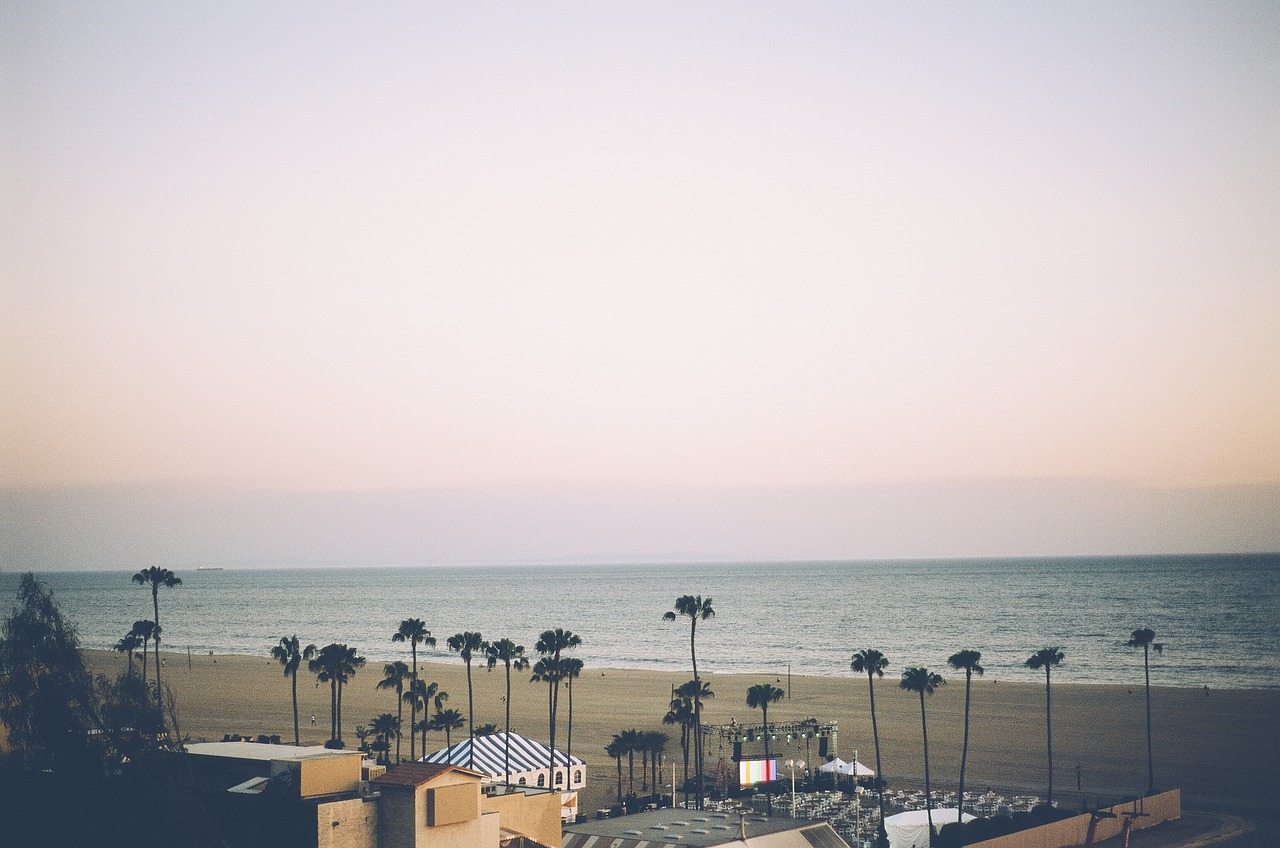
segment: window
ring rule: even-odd
[[[539,774],[537,783],[538,787],[544,787],[546,784],[546,774]]]
[[[573,780],[575,784],[582,782],[582,774],[580,770],[574,771],[574,776]]]
[[[564,772],[560,770],[556,770],[555,775],[555,784],[558,786],[564,783]]]
[[[524,777],[520,777],[518,783],[520,785],[527,785],[527,779]]]

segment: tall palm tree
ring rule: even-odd
[[[342,695],[344,686],[366,662],[365,657],[359,656],[356,649],[341,644],[342,649],[338,668],[339,674],[337,681],[337,736],[338,746],[342,748]]]
[[[567,730],[566,739],[566,758],[572,758],[573,699],[573,681],[579,677],[584,667],[583,660],[571,657],[564,657],[561,662],[561,674],[566,683],[566,688],[568,703]]]
[[[980,664],[981,652],[974,650],[965,649],[953,654],[948,660],[949,667],[958,671],[964,670],[966,676],[965,691],[964,731],[959,779],[957,821],[962,821],[964,798],[965,779],[969,733],[971,682],[973,675],[983,676],[984,670]]]
[[[544,631],[540,636],[534,648],[541,654],[552,661],[553,674],[548,679],[549,686],[552,691],[550,711],[550,761],[549,768],[552,780],[551,786],[554,787],[555,738],[559,685],[563,675],[561,663],[561,653],[581,645],[581,637],[565,629],[556,628]]]
[[[652,792],[656,796],[661,794],[659,791],[658,774],[661,767],[661,760],[665,752],[669,739],[665,733],[655,730],[643,732],[643,740],[645,748],[649,756]]]
[[[879,848],[886,848],[888,844],[887,832],[884,825],[883,775],[874,697],[874,678],[883,676],[889,660],[877,649],[863,649],[852,654],[850,669],[856,673],[864,673],[868,676],[870,703],[870,710],[873,728],[873,736],[876,758],[876,782],[879,811],[879,827],[876,841]]]
[[[465,721],[462,715],[456,710],[452,708],[438,711],[431,721],[432,729],[445,732],[446,738],[446,762],[451,762],[452,755],[451,732],[464,726]]]
[[[617,765],[617,803],[621,804],[623,799],[622,792],[622,770],[621,759],[626,750],[620,734],[615,734],[610,742],[604,747],[607,755],[616,759]]]
[[[133,625],[130,633],[142,641],[143,653],[142,666],[142,676],[145,685],[147,678],[147,663],[149,651],[149,644],[155,632],[155,622],[148,620],[136,620]]]
[[[551,740],[554,741],[555,722],[555,714],[553,694],[561,678],[560,662],[550,656],[543,656],[534,663],[531,669],[530,683],[536,683],[540,682],[548,684],[547,695],[547,705]],[[554,748],[552,745],[551,750],[552,763],[554,763]],[[550,775],[554,778],[554,764]]]
[[[155,676],[157,691],[157,703],[161,699],[160,676],[160,636],[161,628],[158,612],[158,591],[161,586],[172,588],[179,585],[183,582],[169,569],[155,566],[141,570],[132,576],[132,582],[142,585],[150,584],[153,597],[153,608],[155,628],[152,638],[155,644]]]
[[[329,683],[331,692],[330,743],[337,739],[337,690],[339,671],[341,646],[335,643],[330,643],[317,651],[315,655],[308,663],[309,671],[317,676],[318,683]]]
[[[748,707],[753,709],[758,708],[762,710],[762,722],[764,729],[764,745],[766,762],[770,759],[769,745],[771,734],[767,717],[768,705],[779,702],[785,694],[783,690],[767,683],[761,683],[749,687],[746,694],[746,702]],[[772,787],[766,785],[767,814],[772,815]]]
[[[412,678],[411,691],[417,691],[418,671],[418,666],[416,658],[416,649],[419,644],[434,647],[436,642],[422,620],[415,618],[410,618],[402,621],[397,630],[391,637],[393,642],[401,642],[408,641],[411,647],[412,661]],[[415,759],[413,728],[416,724],[416,701],[411,701],[411,752],[410,759]]]
[[[504,758],[504,782],[510,784],[510,776],[509,755],[510,747],[511,679],[511,672],[513,668],[519,671],[527,669],[529,665],[524,646],[516,644],[512,639],[504,638],[488,644],[487,652],[487,668],[492,671],[500,661],[504,665],[506,674],[505,717]]]
[[[471,662],[474,654],[484,654],[487,650],[487,643],[479,632],[468,631],[448,637],[447,643],[449,650],[459,653],[466,665],[468,688],[468,716],[469,738],[474,742],[474,716]],[[474,768],[474,743],[469,748],[468,768]]]
[[[114,647],[114,651],[127,654],[128,668],[128,675],[134,674],[134,654],[142,645],[142,637],[136,632],[132,630],[119,640]]]
[[[701,595],[682,595],[675,600],[675,609],[664,613],[663,620],[673,622],[680,616],[688,617],[690,621],[690,644],[692,668],[695,682],[700,680],[696,659],[696,629],[698,621],[706,621],[714,617],[715,612],[712,606],[712,598],[703,599]],[[700,704],[695,700],[695,765],[697,800],[696,805],[697,809],[703,809],[703,791],[704,787],[701,712]]]
[[[900,683],[901,689],[918,693],[920,700],[925,771],[925,791],[926,809],[930,835],[930,845],[934,839],[928,746],[927,727],[925,712],[925,694],[932,695],[937,688],[946,682],[941,675],[930,671],[924,667],[911,667],[904,670]]]
[[[410,671],[408,666],[400,660],[384,664],[384,678],[375,685],[377,689],[395,689],[397,710],[396,716],[397,728],[403,725],[403,695],[406,682],[410,680]],[[401,762],[400,741],[401,733],[396,733],[396,763]]]
[[[634,795],[634,755],[642,746],[642,736],[641,731],[635,729],[623,730],[620,736],[623,748],[628,757],[628,795]]]
[[[679,725],[681,730],[680,742],[683,759],[683,767],[682,778],[685,797],[685,805],[688,806],[689,760],[690,735],[694,720],[694,710],[691,697],[678,696],[671,701],[669,710],[662,720],[664,724]]]
[[[1046,681],[1046,722],[1047,734],[1048,778],[1047,803],[1052,805],[1053,799],[1053,769],[1051,719],[1051,669],[1064,661],[1065,655],[1061,648],[1055,646],[1042,648],[1027,659],[1025,664],[1027,668],[1034,670],[1044,669]]]
[[[283,675],[291,678],[292,702],[294,725],[294,740],[295,746],[300,745],[299,736],[299,716],[297,696],[297,672],[303,659],[311,659],[315,657],[318,647],[312,643],[302,648],[297,634],[291,636],[281,637],[277,645],[272,648],[271,654],[283,667]]]
[[[385,764],[389,758],[386,755],[390,748],[389,739],[393,734],[397,739],[397,744],[400,734],[400,719],[390,713],[383,713],[372,720],[371,725],[372,732],[379,738],[379,760]]]
[[[1163,652],[1163,643],[1158,643],[1154,641],[1156,635],[1154,630],[1150,628],[1143,628],[1132,631],[1130,640],[1125,644],[1131,648],[1142,648],[1144,655],[1144,671],[1146,702],[1146,722],[1148,757],[1148,796],[1154,795],[1154,779],[1152,741],[1151,704],[1150,689],[1149,660],[1150,650],[1155,650],[1158,654]]]

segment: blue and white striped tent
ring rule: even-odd
[[[473,740],[464,739],[448,748],[439,750],[422,759],[426,763],[447,764],[473,769],[499,781],[504,779],[505,742],[510,738],[510,779],[512,783],[534,786],[546,786],[550,753],[549,746],[513,733],[500,733],[478,737]],[[564,752],[555,751],[556,787],[564,791],[576,790],[585,785],[586,762],[577,756],[569,757]],[[471,747],[474,743],[474,763],[471,758]]]

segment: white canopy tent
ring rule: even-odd
[[[818,770],[823,773],[847,773],[841,770],[850,765],[845,761],[837,757],[832,760],[820,766]]]
[[[913,810],[886,817],[883,823],[890,843],[890,848],[928,848],[930,842],[927,810]],[[935,829],[945,824],[956,821],[957,808],[937,808],[932,810],[932,816]],[[970,821],[976,817],[965,813],[960,817],[964,821]]]
[[[856,760],[852,763],[846,763],[845,766],[840,768],[839,773],[847,775],[852,775],[858,778],[865,777],[871,777],[875,775],[875,771]]]

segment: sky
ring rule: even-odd
[[[1280,549],[1280,7],[1273,3],[645,3],[445,4],[74,3],[15,0],[0,8],[0,445],[0,568],[52,568],[166,563],[306,564],[1042,555]]]

